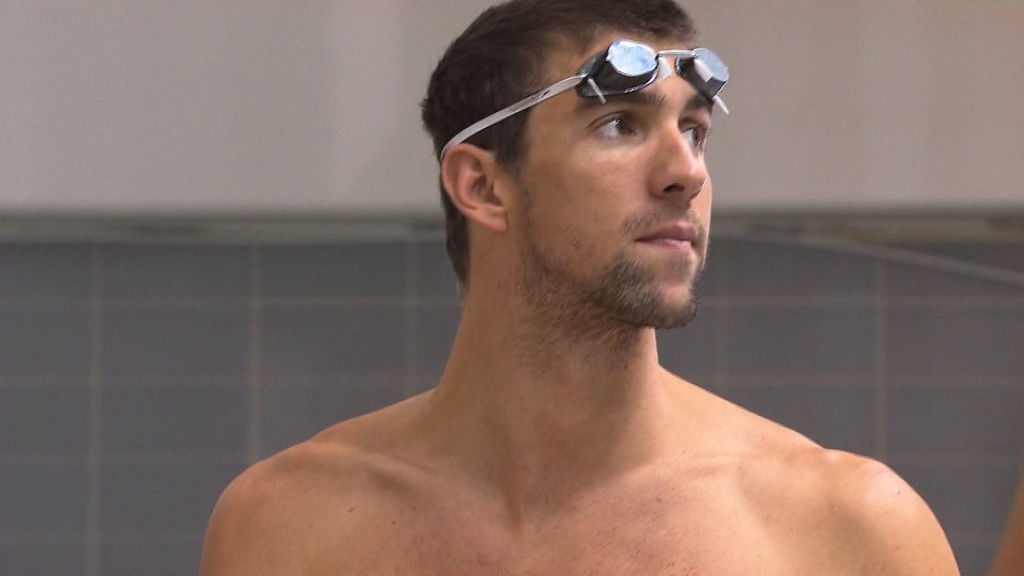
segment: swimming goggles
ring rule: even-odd
[[[443,148],[440,156],[442,160],[450,149],[483,130],[519,112],[573,88],[584,98],[597,98],[604,104],[607,97],[639,91],[653,84],[659,76],[666,77],[672,73],[665,59],[674,58],[674,71],[689,83],[699,93],[728,113],[728,109],[719,94],[729,79],[728,69],[716,54],[707,48],[655,51],[649,46],[632,40],[622,39],[615,41],[605,50],[589,59],[576,75],[556,83],[476,122],[454,136]]]

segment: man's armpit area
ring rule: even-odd
[[[851,566],[857,566],[861,574],[884,574],[954,576],[960,574],[947,539],[935,516],[921,497],[896,473],[880,462],[852,455],[844,455],[831,464],[826,480],[834,488],[829,499],[841,524],[837,527],[843,550]]]

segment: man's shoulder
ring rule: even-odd
[[[722,425],[723,446],[735,462],[741,494],[754,513],[763,519],[765,529],[801,551],[820,545],[821,566],[833,566],[836,558],[841,558],[853,573],[888,574],[957,574],[956,565],[947,540],[935,516],[921,497],[893,470],[877,460],[843,451],[825,448],[793,430],[742,409],[723,399],[716,399],[713,414]]]
[[[365,455],[356,447],[335,441],[312,439],[253,465],[230,483],[219,499],[211,516],[204,544],[201,574],[213,576],[224,574],[303,573],[310,548],[327,536],[344,536],[347,524],[336,521],[346,515],[338,511],[364,505],[369,473]],[[356,531],[356,516],[352,515],[353,522],[348,528]]]
[[[879,461],[838,450],[831,450],[808,443],[795,442],[763,452],[749,473],[752,498],[765,517],[773,516],[779,534],[785,534],[791,544],[807,549],[810,543],[819,546],[821,566],[832,566],[838,561],[857,574],[957,574],[956,564],[947,540],[935,516],[921,497],[893,470]]]
[[[255,508],[265,513],[285,512],[301,508],[304,502],[318,507],[324,499],[343,497],[348,494],[364,491],[371,483],[371,475],[375,469],[388,466],[387,452],[390,445],[400,443],[398,436],[404,428],[414,398],[365,415],[341,422],[322,431],[312,438],[282,451],[251,466],[231,483],[222,495],[216,508],[243,509]]]
[[[926,503],[908,483],[886,465],[874,460],[831,450],[821,465],[818,480],[827,506],[835,511],[831,524],[838,533],[847,536],[842,541],[851,559],[861,562],[865,573],[934,574],[958,574],[957,566],[947,539],[936,517]]]
[[[774,446],[762,454],[760,460],[765,463],[760,475],[771,490],[789,493],[804,504],[803,508],[818,513],[828,510],[830,517],[841,518],[844,525],[863,517],[877,519],[878,512],[888,516],[891,512],[927,510],[927,506],[907,483],[889,467],[874,459],[839,450],[825,448],[807,441]]]
[[[812,521],[834,520],[844,531],[860,526],[868,533],[875,533],[879,530],[898,529],[909,525],[933,527],[941,533],[934,515],[918,494],[893,470],[878,460],[839,450],[825,448],[795,430],[750,412],[724,399],[707,394],[711,419],[716,423],[717,441],[720,449],[733,455],[738,464],[740,482],[751,500],[768,506],[777,505],[815,515]]]
[[[287,502],[283,509],[294,509],[297,502],[311,499],[315,500],[356,486],[364,468],[360,463],[366,458],[356,446],[336,441],[329,442],[315,438],[292,447],[253,465],[232,481],[222,495],[217,506],[238,507],[248,509],[257,504],[256,510],[274,512],[279,508],[274,503]]]

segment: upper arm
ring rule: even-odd
[[[840,511],[838,517],[845,525],[843,547],[851,564],[859,567],[858,572],[867,574],[932,575],[955,575],[959,573],[953,553],[938,521],[923,499],[901,478],[889,468],[876,461],[850,456],[846,462],[832,471],[834,491],[831,498],[835,507]]]

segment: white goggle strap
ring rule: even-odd
[[[486,117],[474,123],[454,136],[443,148],[440,155],[441,161],[451,148],[463,142],[477,133],[519,112],[573,88],[586,78],[586,75],[577,75],[556,83],[544,89]]]

